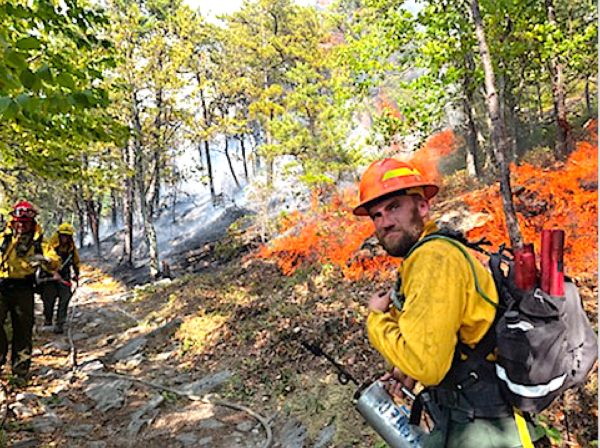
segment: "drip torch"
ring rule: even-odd
[[[515,278],[515,282],[518,288],[529,291],[535,288],[538,283],[539,276],[539,286],[542,291],[553,296],[560,296],[564,295],[564,265],[563,260],[565,232],[561,229],[543,229],[541,235],[540,273],[537,271],[533,244],[530,243],[524,244],[523,249],[514,251]]]
[[[355,406],[358,411],[372,428],[380,435],[391,448],[422,448],[428,435],[422,428],[409,424],[409,411],[405,405],[398,405],[384,387],[383,382],[379,381],[367,382],[361,385],[347,370],[321,349],[318,345],[309,343],[305,341],[300,341],[303,346],[314,355],[327,359],[338,371],[338,381],[344,385],[351,381],[356,385],[359,386],[354,396]],[[403,393],[409,398],[414,400],[414,395],[402,386]]]

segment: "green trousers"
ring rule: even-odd
[[[476,419],[472,422],[463,424],[451,422],[449,428],[448,440],[446,445],[444,445],[444,435],[439,431],[433,431],[425,444],[425,448],[520,448],[522,445],[515,420],[514,418],[503,418],[499,419]]]
[[[34,321],[34,302],[33,279],[4,279],[0,284],[0,366],[4,364],[8,356],[9,341],[3,326],[9,313],[12,325],[11,357],[12,373],[19,376],[25,376],[28,372],[31,364],[32,342],[32,332]]]
[[[41,297],[43,304],[44,315],[45,321],[45,325],[52,325],[53,317],[57,297],[58,299],[58,306],[56,324],[59,326],[63,326],[66,322],[69,302],[72,296],[71,287],[58,282],[59,281],[50,281],[42,284],[41,293]]]

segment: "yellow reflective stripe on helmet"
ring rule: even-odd
[[[521,411],[515,408],[514,411],[515,419],[519,435],[523,448],[534,448],[534,446],[524,417]]]
[[[409,176],[410,175],[416,175],[420,176],[421,174],[418,170],[413,168],[413,169],[405,167],[404,167],[393,170],[387,171],[384,175],[382,179],[382,181],[384,181],[392,178]]]

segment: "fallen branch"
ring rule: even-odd
[[[265,429],[267,438],[262,448],[269,448],[272,442],[272,430],[267,420],[259,414],[247,407],[224,400],[211,398],[211,399],[206,398],[193,394],[184,392],[165,386],[127,375],[112,373],[102,373],[90,372],[86,375],[93,377],[98,377],[119,379],[131,381],[157,389],[162,390],[193,401],[199,401],[203,403],[223,406],[244,412],[245,412],[259,421]]]

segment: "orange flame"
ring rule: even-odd
[[[422,173],[426,173],[426,177],[433,182],[439,181],[440,176],[437,167],[440,157],[448,154],[454,151],[457,147],[455,134],[450,128],[430,136],[422,147],[408,156],[405,160],[418,168]]]
[[[597,237],[598,231],[597,212],[598,194],[597,185],[598,147],[586,142],[580,142],[577,149],[564,164],[558,164],[553,170],[535,167],[528,164],[512,168],[513,191],[517,187],[524,187],[523,191],[514,199],[524,241],[533,243],[539,252],[540,233],[543,228],[560,227],[566,231],[565,268],[571,275],[597,274]],[[474,239],[486,236],[496,246],[508,240],[498,185],[467,194],[463,197],[473,211],[487,214],[490,218],[485,224],[468,232],[468,237]]]
[[[513,188],[521,187],[515,201],[524,241],[533,242],[539,251],[539,235],[543,228],[560,227],[566,230],[565,264],[568,275],[597,274],[597,245],[598,161],[597,146],[586,142],[580,142],[577,149],[565,163],[557,163],[553,169],[540,168],[527,164],[512,167]],[[331,265],[337,267],[348,279],[384,277],[391,278],[399,264],[399,260],[383,255],[374,255],[361,256],[360,249],[366,239],[374,233],[374,227],[369,219],[354,217],[351,206],[356,204],[357,192],[355,187],[336,194],[330,204],[318,207],[317,196],[313,197],[311,211],[306,214],[297,212],[285,218],[281,223],[282,232],[286,232],[285,236],[271,242],[260,249],[257,257],[275,259],[280,269],[287,275],[291,275],[300,268]],[[496,185],[465,194],[461,197],[469,206],[471,211],[485,214],[489,218],[484,224],[469,231],[467,237],[473,240],[486,236],[495,246],[508,241],[499,189]],[[415,154],[416,161],[427,161],[427,152],[435,160],[453,149],[454,137],[450,130],[431,137],[424,147],[422,155]],[[593,125],[589,133],[594,135]]]

